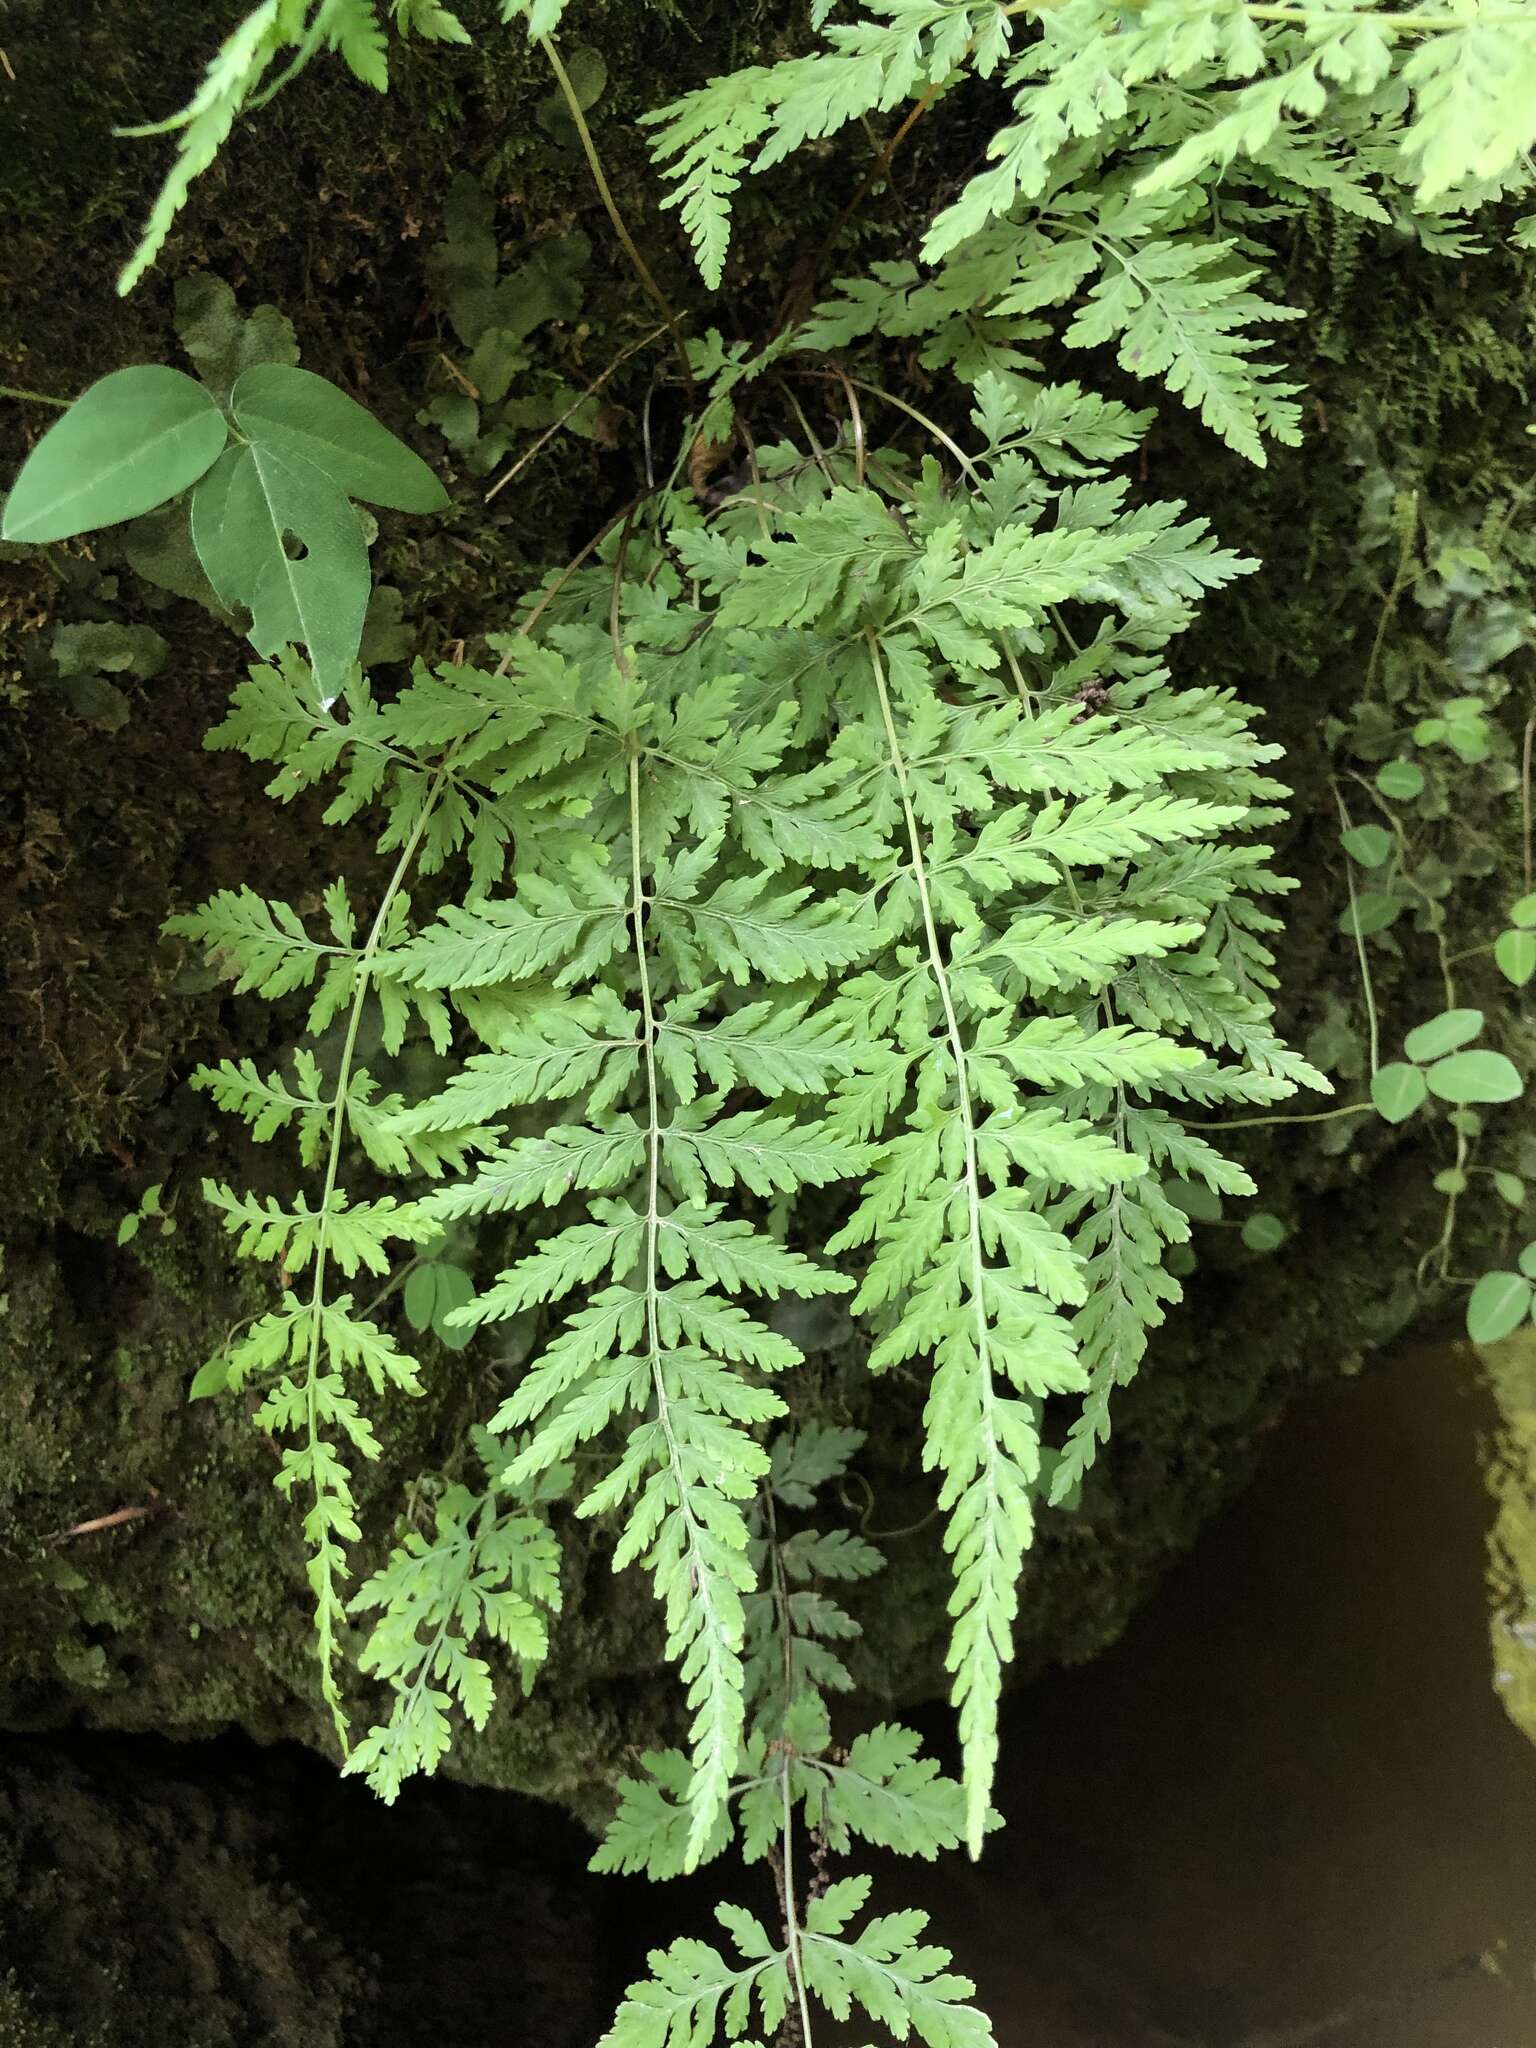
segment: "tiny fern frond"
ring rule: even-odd
[[[557,1541],[544,1520],[532,1511],[527,1488],[507,1499],[502,1482],[493,1478],[481,1494],[461,1485],[448,1486],[437,1500],[431,1537],[409,1527],[385,1565],[352,1597],[350,1613],[379,1615],[358,1661],[363,1671],[389,1684],[393,1697],[389,1720],[373,1728],[347,1759],[347,1772],[363,1776],[388,1805],[393,1803],[406,1777],[434,1770],[452,1741],[451,1707],[456,1703],[472,1726],[483,1730],[496,1698],[491,1668],[470,1649],[477,1635],[491,1637],[519,1662],[526,1686],[548,1653],[546,1615],[560,1607]]]
[[[293,39],[287,26],[294,13],[290,0],[263,0],[222,43],[196,93],[180,113],[160,123],[118,131],[128,136],[149,136],[179,130],[178,157],[153,206],[138,245],[118,279],[118,292],[127,295],[158,256],[195,179],[210,166],[279,49]]]

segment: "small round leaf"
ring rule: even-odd
[[[431,1327],[437,1296],[437,1266],[432,1263],[425,1263],[414,1268],[406,1279],[403,1292],[403,1305],[406,1318],[416,1331],[426,1331]]]
[[[1424,773],[1417,763],[1405,760],[1393,760],[1383,764],[1376,776],[1376,787],[1383,796],[1395,801],[1410,801],[1422,794],[1425,786]]]
[[[436,1266],[437,1290],[432,1323],[433,1333],[446,1348],[453,1351],[462,1350],[475,1335],[474,1326],[460,1327],[451,1320],[452,1312],[467,1305],[475,1299],[475,1287],[470,1274],[457,1265],[441,1263]]]
[[[1536,893],[1525,895],[1512,905],[1509,913],[1512,924],[1523,929],[1536,927]]]
[[[1388,831],[1379,825],[1369,823],[1353,827],[1342,834],[1342,844],[1351,857],[1362,866],[1373,869],[1382,866],[1391,854],[1392,838]]]
[[[1167,1198],[1194,1220],[1205,1222],[1216,1222],[1222,1218],[1222,1203],[1220,1194],[1201,1181],[1179,1179],[1168,1182],[1165,1189]]]
[[[1515,1100],[1523,1092],[1523,1082],[1517,1069],[1504,1054],[1488,1050],[1472,1050],[1453,1054],[1439,1060],[1428,1069],[1427,1080],[1430,1090],[1442,1100],[1457,1103],[1500,1103]]]
[[[428,1261],[414,1268],[407,1278],[402,1296],[406,1317],[417,1331],[430,1331],[450,1350],[462,1349],[473,1335],[473,1328],[455,1328],[446,1320],[452,1311],[472,1301],[475,1292],[471,1276],[462,1268],[442,1261]]]
[[[1494,1272],[1484,1275],[1476,1284],[1468,1300],[1466,1324],[1469,1337],[1478,1345],[1493,1344],[1510,1335],[1526,1317],[1532,1307],[1533,1291],[1531,1282],[1515,1273]]]
[[[1521,1274],[1536,1281],[1536,1239],[1524,1246],[1517,1262]]]
[[[1377,891],[1364,891],[1340,914],[1338,929],[1347,936],[1369,936],[1388,928],[1407,906],[1405,900]]]
[[[1496,963],[1507,980],[1515,987],[1524,987],[1536,972],[1536,929],[1512,927],[1501,933],[1495,943],[1494,952]]]
[[[228,1384],[229,1361],[227,1355],[221,1352],[208,1360],[201,1366],[190,1384],[187,1397],[189,1401],[209,1398],[223,1391]]]
[[[1421,1069],[1401,1062],[1394,1062],[1382,1067],[1372,1079],[1370,1086],[1371,1098],[1382,1117],[1389,1123],[1396,1124],[1403,1122],[1424,1102],[1427,1092],[1427,1083]]]
[[[1518,1209],[1524,1205],[1526,1198],[1526,1187],[1522,1178],[1507,1172],[1497,1171],[1492,1175],[1496,1190],[1503,1200],[1510,1206]]]
[[[1425,1062],[1437,1059],[1467,1043],[1482,1029],[1484,1018],[1480,1010],[1465,1008],[1444,1011],[1408,1032],[1404,1041],[1405,1050],[1412,1061]]]
[[[1258,1213],[1247,1218],[1242,1226],[1241,1236],[1243,1244],[1252,1251],[1266,1253],[1276,1250],[1284,1243],[1288,1234],[1287,1227],[1281,1219],[1270,1213]]]

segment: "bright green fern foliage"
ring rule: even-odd
[[[871,332],[932,334],[926,356],[972,378],[984,367],[1034,367],[1017,346],[1053,331],[1038,315],[1061,310],[1067,347],[1112,347],[1122,370],[1166,384],[1236,451],[1262,464],[1265,440],[1299,441],[1298,390],[1268,353],[1267,324],[1301,317],[1262,287],[1274,225],[1325,198],[1344,213],[1414,233],[1450,255],[1471,249],[1463,218],[1492,199],[1529,189],[1536,132],[1536,7],[1524,0],[1401,13],[1370,6],[1255,6],[1240,0],[1158,0],[1134,9],[1099,0],[1044,6],[880,0],[866,19],[828,27],[826,51],[727,75],[656,113],[655,156],[669,176],[703,276],[718,284],[728,249],[731,201],[744,172],[766,170],[806,140],[953,86],[967,74],[1004,81],[1013,114],[988,145],[989,163],[931,223],[921,248],[934,273],[887,261],[868,278],[843,279],[806,336],[829,345]]]
[[[716,1909],[735,1954],[682,1938],[649,1956],[650,1977],[631,1987],[601,2048],[668,2048],[669,2043],[738,2040],[759,2022],[762,2039],[776,2038],[788,2014],[808,2042],[813,2003],[844,2021],[856,2009],[901,2040],[911,2031],[932,2048],[990,2048],[994,2038],[968,1978],[950,1972],[950,1952],[922,1941],[927,1915],[909,1910],[876,1916],[853,1928],[872,1890],[868,1877],[830,1878],[829,1859],[847,1855],[856,1841],[928,1860],[957,1845],[964,1827],[964,1791],[921,1752],[919,1737],[901,1725],[881,1722],[843,1748],[835,1743],[826,1693],[846,1692],[853,1683],[835,1648],[858,1637],[859,1625],[827,1589],[866,1578],[883,1567],[880,1552],[860,1534],[799,1520],[823,1488],[842,1477],[863,1439],[859,1431],[810,1424],[776,1437],[759,1497],[750,1510],[750,1560],[762,1587],[747,1607],[749,1729],[729,1808],[717,1818],[706,1849],[713,1857],[734,1842],[749,1865],[767,1863],[774,1877],[777,1933],[737,1905]],[[592,1868],[669,1878],[686,1867],[691,1765],[681,1750],[646,1753],[642,1776],[622,1781],[619,1807]]]
[[[338,53],[355,79],[376,91],[388,90],[388,28],[428,40],[463,45],[471,40],[469,30],[446,0],[261,0],[226,37],[207,66],[202,83],[185,108],[161,121],[117,131],[133,138],[177,134],[178,156],[156,200],[139,243],[119,277],[119,292],[129,293],[157,258],[196,179],[211,165],[242,114],[264,104],[323,51]],[[530,38],[551,34],[567,0],[500,0],[502,21],[523,20]]]
[[[456,1702],[474,1727],[483,1729],[496,1700],[491,1668],[468,1647],[479,1635],[498,1641],[517,1659],[526,1691],[549,1649],[545,1614],[559,1609],[558,1542],[536,1508],[566,1491],[570,1472],[557,1467],[535,1487],[509,1485],[499,1449],[477,1430],[477,1447],[488,1477],[480,1492],[458,1483],[446,1487],[436,1501],[430,1537],[409,1525],[386,1565],[363,1586],[350,1603],[353,1614],[377,1612],[380,1617],[358,1659],[362,1670],[389,1683],[394,1695],[390,1719],[354,1749],[347,1765],[392,1804],[405,1777],[434,1770],[453,1740],[449,1710]]]
[[[713,1841],[746,1738],[747,1610],[757,1589],[746,1528],[797,1347],[774,1326],[773,1301],[851,1287],[795,1243],[796,1197],[844,1210],[829,1250],[854,1255],[874,1370],[901,1364],[930,1375],[923,1458],[937,1473],[955,1571],[951,1660],[966,1752],[966,1840],[981,1845],[1023,1552],[1044,1490],[1068,1495],[1106,1434],[1109,1392],[1132,1374],[1175,1286],[1160,1256],[1188,1227],[1160,1180],[1194,1174],[1235,1192],[1249,1183],[1178,1120],[1186,1103],[1267,1102],[1317,1077],[1273,1036],[1265,897],[1280,889],[1257,839],[1279,794],[1245,714],[1225,693],[1174,685],[1162,655],[1197,597],[1247,569],[1176,504],[1137,504],[1102,470],[1133,444],[1141,418],[1069,386],[1029,391],[991,374],[979,383],[967,488],[895,448],[879,451],[880,491],[841,453],[819,465],[791,446],[761,448],[754,492],[708,521],[684,494],[607,565],[567,579],[543,641],[510,640],[500,670],[426,669],[389,705],[359,687],[327,706],[298,664],[255,671],[214,740],[276,765],[275,795],[336,775],[335,821],[378,803],[397,870],[362,946],[338,885],[322,933],[247,890],[177,923],[268,996],[312,987],[311,1032],[346,1018],[339,1083],[303,1048],[281,1077],[228,1061],[202,1081],[262,1137],[288,1126],[325,1179],[318,1202],[264,1203],[213,1191],[249,1251],[320,1271],[235,1350],[232,1378],[278,1370],[263,1416],[297,1436],[282,1483],[308,1487],[324,1662],[330,1671],[351,1500],[338,1443],[373,1449],[345,1382],[354,1364],[410,1385],[389,1341],[324,1286],[454,1226],[520,1232],[524,1248],[453,1322],[465,1330],[536,1314],[543,1345],[490,1427],[513,1440],[505,1479],[518,1487],[581,1458],[580,1512],[613,1520],[618,1568],[639,1562],[654,1580],[692,1712],[685,1862]],[[414,1030],[456,1061],[437,1092],[410,1103],[354,1060],[362,1009],[377,1003],[386,1056]],[[450,1175],[435,1191],[348,1196],[339,1166],[352,1153],[369,1176]],[[403,893],[410,866],[464,878],[424,923]],[[1086,1402],[1057,1452],[1041,1451],[1047,1402]]]
[[[412,988],[516,990],[490,1049],[399,1126],[408,1136],[565,1095],[577,1102],[543,1130],[496,1149],[473,1178],[426,1202],[436,1217],[483,1216],[584,1194],[585,1217],[553,1232],[456,1320],[478,1325],[580,1292],[585,1296],[491,1426],[533,1432],[508,1470],[529,1481],[617,1424],[627,1425],[622,1451],[579,1509],[623,1516],[615,1567],[639,1560],[653,1577],[692,1709],[691,1853],[696,1859],[717,1823],[741,1745],[743,1598],[752,1588],[743,1509],[766,1465],[754,1431],[786,1411],[765,1378],[797,1363],[796,1348],[739,1305],[737,1295],[833,1292],[849,1284],[725,1211],[717,1192],[775,1200],[838,1178],[849,1155],[812,1120],[794,1121],[774,1106],[786,1092],[820,1089],[852,1064],[843,1036],[814,1014],[803,992],[868,949],[868,926],[856,898],[786,886],[734,842],[712,777],[735,755],[748,775],[769,771],[783,742],[770,727],[731,747],[738,680],[719,676],[682,699],[649,701],[628,654],[597,640],[588,663],[530,662],[521,679],[529,696],[543,691],[545,756],[560,784],[593,802],[594,854],[554,875],[522,867],[510,896],[453,909],[393,955],[394,968]],[[538,759],[538,740],[517,757],[525,776]],[[737,1001],[734,988],[754,980],[766,994]]]
[[[275,800],[326,783],[332,825],[371,819],[394,871],[364,917],[338,879],[300,910],[243,886],[171,924],[276,1013],[273,1061],[232,1056],[196,1078],[257,1140],[292,1139],[302,1180],[291,1196],[208,1187],[242,1253],[276,1267],[274,1303],[197,1382],[258,1392],[257,1423],[283,1445],[277,1485],[302,1504],[325,1700],[349,1743],[345,1648],[391,1700],[350,1761],[387,1797],[492,1709],[492,1642],[531,1680],[559,1602],[556,1504],[569,1500],[653,1586],[686,1700],[687,1740],[628,1782],[598,1866],[672,1875],[737,1844],[774,1870],[778,1927],[722,1906],[731,1952],[688,1940],[658,1952],[615,2018],[609,2048],[697,2048],[754,2034],[810,2044],[813,2003],[938,2048],[986,2048],[991,2030],[913,1913],[861,1921],[869,1885],[825,1868],[857,1839],[917,1854],[984,1840],[1025,1556],[1041,1511],[1073,1504],[1178,1288],[1190,1185],[1243,1196],[1253,1184],[1202,1135],[1216,1113],[1327,1084],[1274,1033],[1276,755],[1233,694],[1180,674],[1177,640],[1205,596],[1251,571],[1184,508],[1133,488],[1126,466],[1153,419],[1044,371],[1070,349],[1170,393],[1246,460],[1301,439],[1306,414],[1276,339],[1298,317],[1275,274],[1285,228],[1319,206],[1457,258],[1473,251],[1472,214],[1529,189],[1536,130],[1536,4],[1485,0],[1432,12],[1220,1],[875,0],[845,18],[816,0],[816,50],[716,80],[652,115],[653,145],[707,283],[721,282],[740,180],[861,121],[912,119],[956,92],[1009,108],[977,171],[910,250],[833,282],[811,314],[758,351],[713,333],[686,345],[701,406],[632,509],[526,608],[496,667],[418,665],[405,688],[376,694],[323,633],[325,589],[261,608],[233,506],[303,535],[315,509],[262,481],[294,420],[272,415],[270,372],[232,403],[242,446],[226,454],[222,410],[159,383],[214,584],[252,608],[260,666],[210,740],[265,765]],[[829,1587],[867,1577],[879,1559],[862,1537],[800,1520],[859,1445],[796,1404],[796,1301],[845,1294],[847,1346],[908,1390],[952,1570],[947,1647],[964,1767],[951,1783],[889,1724],[840,1749],[831,1721],[858,1629]],[[362,1531],[352,1477],[422,1370],[396,1339],[394,1296],[450,1245],[483,1268],[475,1296],[446,1315],[468,1361],[508,1323],[528,1364],[474,1439],[486,1482],[448,1481],[360,1591],[345,1590]],[[370,88],[385,86],[388,29],[459,42],[469,31],[440,0],[264,0],[230,35],[178,127],[182,149],[123,285],[139,276],[236,118],[329,48]],[[910,344],[929,381],[922,412],[882,381],[891,341]],[[736,444],[747,460],[726,490],[681,488],[691,458]],[[503,0],[501,15],[547,43],[565,0]],[[850,432],[819,440],[800,397],[836,387]],[[53,506],[20,504],[45,539]]]

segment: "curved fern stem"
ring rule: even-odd
[[[656,1052],[657,1027],[645,939],[646,897],[641,851],[640,748],[631,743],[628,778],[631,854],[631,923],[642,1018],[641,1040],[646,1113],[646,1185],[644,1229],[644,1290],[646,1342],[657,1415],[677,1489],[679,1514],[683,1521],[692,1598],[704,1611],[704,1625],[700,1633],[706,1665],[714,1667],[705,1684],[706,1695],[718,1699],[734,1692],[738,1710],[734,1729],[711,1722],[713,1753],[702,1759],[694,1753],[693,1810],[686,1864],[695,1868],[711,1838],[735,1765],[740,1733],[740,1690],[723,1668],[739,1656],[739,1643],[714,1604],[715,1577],[690,1498],[690,1475],[674,1428],[664,1370],[660,1316],[659,1204],[662,1134]]]
[[[781,1889],[789,1977],[796,1994],[803,2048],[813,2048],[812,2025],[805,1981],[801,1929],[795,1896],[792,1775],[794,1751],[786,1736],[781,1738],[780,1777],[782,1804],[781,1835]],[[786,1717],[795,1697],[794,1629],[782,1553],[778,1537],[771,1482],[764,1485],[762,1497],[771,1566],[772,1593],[780,1642],[783,1702]]]
[[[538,37],[539,45],[550,65],[578,135],[599,196],[617,236],[641,284],[656,305],[672,337],[690,396],[694,389],[693,371],[675,312],[632,237],[615,202],[579,98],[550,36]]]
[[[321,1461],[317,1394],[328,1249],[328,1221],[322,1221],[316,1242],[309,1314],[310,1328],[304,1396],[310,1477],[315,1499],[314,1516],[319,1538],[308,1568],[315,1599],[322,1691],[345,1756],[349,1751],[348,1725],[335,1675],[334,1617],[338,1607],[327,1521],[327,1469]],[[415,824],[402,849],[357,962],[357,974],[332,1103],[325,1176],[320,1201],[320,1216],[329,1219],[336,1189],[347,1116],[348,1090],[363,1010],[371,987],[371,970],[394,903],[409,872],[444,783],[447,761],[435,773]]]

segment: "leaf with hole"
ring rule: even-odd
[[[1515,987],[1524,987],[1536,972],[1536,929],[1511,927],[1502,932],[1495,941],[1494,954],[1496,963],[1506,979]]]
[[[1406,1033],[1404,1046],[1409,1058],[1418,1062],[1429,1062],[1455,1050],[1476,1036],[1483,1026],[1483,1013],[1477,1009],[1461,1008],[1442,1012]]]
[[[431,513],[448,507],[448,494],[430,468],[362,406],[325,379],[307,371],[283,364],[263,364],[244,371],[233,388],[231,403],[238,426],[254,445],[269,448],[286,461],[296,457],[313,465],[350,497],[408,512]]]
[[[1457,1103],[1500,1103],[1514,1100],[1522,1093],[1523,1085],[1519,1072],[1505,1055],[1488,1049],[1453,1053],[1429,1067],[1426,1077],[1430,1090],[1442,1100]]]
[[[304,643],[321,690],[330,695],[342,688],[360,645],[369,592],[368,556],[357,514],[336,486],[313,464],[253,445],[229,451],[200,485],[193,501],[193,535],[198,554],[222,604],[246,606],[253,618],[249,636],[258,653],[270,655],[286,644]],[[290,541],[302,552],[289,554]]]
[[[1375,824],[1363,824],[1349,829],[1342,834],[1342,844],[1351,857],[1363,867],[1374,869],[1384,864],[1391,853],[1392,839],[1387,829]]]
[[[1510,1272],[1492,1272],[1481,1277],[1474,1287],[1467,1303],[1466,1327],[1468,1335],[1475,1344],[1484,1345],[1496,1343],[1513,1332],[1529,1314],[1536,1291],[1528,1279]]]
[[[165,503],[201,478],[225,446],[228,430],[223,416],[205,389],[182,372],[163,366],[138,366],[117,371],[93,384],[43,437],[24,464],[7,500],[0,536],[8,541],[36,543],[54,541],[137,517]]]
[[[1382,1117],[1391,1124],[1404,1122],[1426,1099],[1427,1084],[1421,1069],[1402,1062],[1393,1062],[1381,1068],[1372,1078],[1370,1085],[1371,1098]]]

